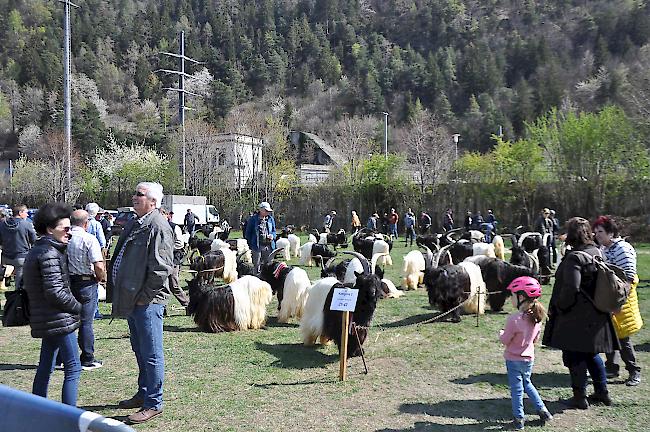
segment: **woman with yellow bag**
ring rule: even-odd
[[[592,225],[596,240],[601,246],[605,260],[610,263],[622,268],[631,284],[630,292],[626,302],[618,313],[613,314],[612,319],[621,348],[620,355],[630,376],[624,383],[628,386],[637,386],[641,380],[641,369],[637,362],[635,352],[630,337],[641,329],[643,323],[640,313],[636,288],[639,281],[636,271],[636,253],[633,247],[619,236],[619,228],[614,220],[606,216],[600,216]],[[616,362],[616,352],[606,354],[607,360],[605,364],[608,378],[616,378],[619,374],[619,366]]]

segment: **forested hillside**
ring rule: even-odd
[[[190,0],[77,0],[80,8],[72,10],[73,140],[83,159],[118,142],[140,143],[173,157],[177,111],[177,95],[163,88],[175,86],[174,78],[156,70],[177,68],[174,59],[160,52],[179,52],[179,31],[185,31],[186,55],[206,63],[186,67],[196,79],[188,81],[188,89],[204,97],[187,99],[194,110],[187,115],[222,130],[229,128],[228,116],[243,104],[275,111],[284,128],[305,130],[328,136],[347,118],[371,118],[381,125],[381,111],[390,112],[391,130],[398,130],[424,109],[448,132],[461,133],[460,150],[487,152],[496,144],[491,135],[502,129],[506,139],[515,140],[524,136],[525,124],[544,116],[553,108],[593,113],[608,105],[619,105],[640,131],[648,122],[648,65],[650,61],[650,3],[641,0],[557,1],[462,0]],[[6,143],[20,142],[20,151],[28,156],[38,138],[62,126],[62,7],[59,2],[46,0],[0,0],[0,124]],[[391,135],[391,150],[400,150],[400,134]]]

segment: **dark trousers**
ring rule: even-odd
[[[413,242],[416,236],[416,234],[413,226],[406,228],[405,237],[405,243],[406,245],[409,241],[410,238],[410,244],[412,247],[413,243]]]
[[[185,307],[189,304],[189,300],[186,294],[180,286],[179,277],[180,265],[175,265],[172,272],[169,277],[169,283],[170,291],[183,307]]]
[[[624,362],[626,370],[631,374],[641,372],[641,367],[636,362],[636,357],[633,345],[629,337],[619,339],[620,345],[620,359]],[[605,365],[607,371],[618,373],[620,367],[617,363],[617,351],[612,353],[607,353]]]
[[[64,375],[61,402],[68,405],[75,406],[77,402],[79,378],[82,370],[79,360],[77,348],[75,344],[75,333],[73,332],[67,334],[55,336],[50,336],[42,338],[41,348],[39,361],[35,377],[33,382],[32,393],[47,398],[49,381],[55,365],[55,358],[59,357],[64,366]]]
[[[80,316],[81,325],[78,332],[78,344],[81,351],[80,360],[82,364],[94,361],[94,334],[93,323],[98,294],[98,285],[96,281],[90,281],[76,282],[71,279],[71,289],[74,296],[82,305]]]
[[[586,390],[588,380],[587,371],[592,378],[595,392],[598,393],[607,393],[607,385],[605,367],[602,359],[598,353],[589,353],[569,351],[562,351],[562,357],[564,365],[569,369],[572,387],[584,393]]]

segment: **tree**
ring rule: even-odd
[[[81,191],[81,172],[84,168],[78,153],[73,147],[71,153],[71,183],[69,189],[67,183],[67,145],[64,135],[59,132],[52,132],[41,136],[33,146],[30,156],[22,156],[16,164],[11,182],[12,189],[19,195],[30,196],[38,200],[51,201],[66,201],[73,204]]]
[[[375,129],[377,126],[377,120],[369,116],[359,117],[352,117],[346,116],[336,123],[333,129],[332,146],[336,149],[344,156],[347,161],[345,171],[347,182],[353,185],[358,184],[361,173],[360,169],[362,165],[363,161],[367,160],[370,153],[376,148],[376,144],[373,139]]]
[[[623,111],[619,107],[608,106],[599,112],[561,115],[554,109],[547,116],[539,119],[528,127],[527,133],[532,141],[545,149],[551,170],[564,192],[566,181],[584,181],[590,190],[589,196],[596,210],[600,212],[605,211],[605,203],[608,196],[614,194],[630,180],[639,179],[648,174],[649,161],[647,150],[640,141],[638,134],[633,125]]]
[[[403,143],[407,161],[413,164],[419,178],[420,194],[424,194],[427,187],[435,191],[436,186],[447,177],[455,157],[454,147],[450,132],[441,123],[437,117],[422,107],[417,99],[415,110],[401,139]]]

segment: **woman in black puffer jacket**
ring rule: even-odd
[[[35,230],[41,235],[27,255],[24,267],[24,288],[28,294],[31,314],[30,321],[32,338],[42,338],[39,363],[33,385],[33,393],[46,398],[49,380],[58,353],[64,364],[64,378],[62,394],[62,402],[69,405],[76,406],[81,367],[75,330],[80,326],[80,317],[81,305],[70,292],[66,250],[69,237],[71,208],[57,202],[41,206],[34,220]]]

